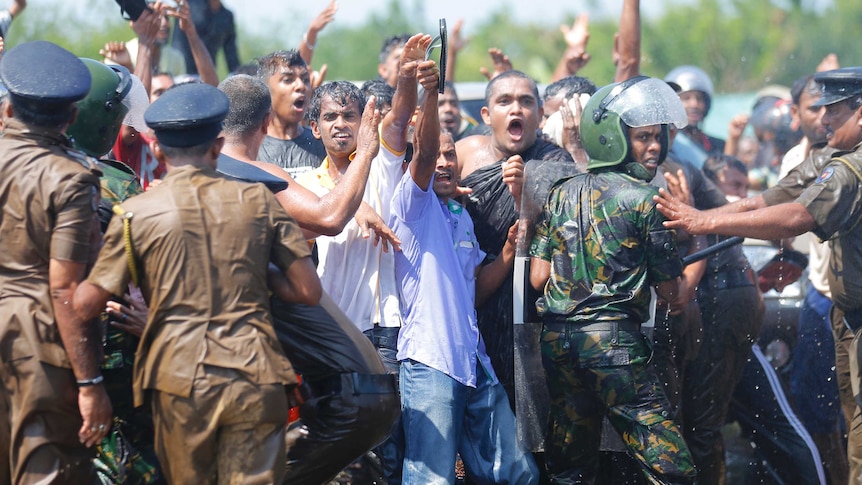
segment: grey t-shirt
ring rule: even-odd
[[[279,139],[267,135],[259,149],[258,160],[279,165],[294,177],[301,173],[318,167],[326,156],[326,151],[321,141],[315,138],[309,129],[303,129],[302,133],[297,138],[290,140]]]

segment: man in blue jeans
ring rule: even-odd
[[[510,228],[507,242],[500,256],[492,263],[482,266],[485,254],[479,249],[469,214],[453,198],[458,192],[458,163],[452,134],[441,134],[436,107],[438,70],[432,60],[419,64],[418,76],[425,92],[415,130],[416,153],[392,198],[390,225],[402,242],[402,252],[396,254],[395,266],[402,306],[403,323],[398,342],[401,383],[402,419],[406,445],[402,479],[404,484],[454,484],[456,455],[460,452],[468,477],[478,483],[532,484],[538,482],[538,471],[532,456],[518,447],[514,417],[505,392],[492,367],[477,326],[475,302],[498,287],[512,268],[515,252],[516,224]]]

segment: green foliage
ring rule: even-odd
[[[771,82],[789,85],[798,77],[812,71],[826,54],[835,51],[843,65],[860,64],[855,41],[862,16],[856,0],[833,0],[824,7],[824,0],[664,0],[662,14],[642,20],[642,72],[660,77],[679,64],[697,64],[711,75],[719,92],[751,91]],[[539,26],[513,17],[510,4],[504,2],[488,13],[483,22],[464,26],[471,41],[458,55],[456,74],[457,81],[482,81],[479,67],[492,67],[486,50],[497,46],[509,56],[517,69],[524,70],[541,82],[547,83],[565,46],[556,22],[571,25],[575,13]],[[327,78],[361,80],[375,77],[379,49],[386,36],[410,32],[436,33],[436,19],[427,19],[421,0],[388,0],[386,8],[373,15],[361,26],[339,25],[338,19],[319,35],[313,66],[329,65]],[[128,40],[134,35],[114,3],[104,0],[105,8],[82,8],[75,2],[30,3],[24,15],[14,23],[6,46],[37,38],[53,41],[82,56],[100,58],[98,51],[108,40]],[[287,5],[279,16],[259,25],[238,25],[241,60],[247,61],[271,51],[297,46],[308,24],[297,12]],[[590,0],[586,2],[591,15],[589,51],[593,58],[581,73],[601,85],[613,79],[612,47],[620,12],[608,12],[604,2]],[[218,59],[219,73],[225,76],[223,59]],[[458,17],[456,12],[449,18],[450,28]]]

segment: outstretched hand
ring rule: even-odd
[[[401,53],[400,62],[400,72],[405,75],[410,76],[414,75],[416,69],[419,63],[425,60],[426,51],[431,44],[432,40],[431,35],[419,33],[410,37],[406,43]]]
[[[328,24],[334,20],[338,7],[335,0],[331,0],[327,7],[314,18],[310,24],[308,30],[316,34],[323,30]]]
[[[560,26],[560,30],[563,36],[567,46],[565,56],[567,71],[573,74],[577,72],[589,62],[590,56],[587,52],[587,45],[590,37],[589,30],[589,16],[586,12],[576,18],[571,27],[564,24]]]
[[[389,227],[384,222],[380,216],[367,204],[363,202],[359,207],[354,217],[361,230],[362,237],[366,239],[372,236],[372,231],[374,238],[374,247],[382,242],[384,252],[388,252],[390,246],[396,251],[401,251],[401,241]]]
[[[311,92],[313,93],[325,80],[328,69],[328,64],[323,64],[319,70],[313,70],[310,74],[310,78]]]
[[[380,144],[380,137],[378,127],[381,120],[381,116],[380,111],[375,108],[376,96],[369,96],[364,109],[359,130],[357,136],[357,146],[356,150],[357,154],[363,153],[373,157],[378,153]]]
[[[667,188],[671,195],[688,205],[693,206],[693,198],[685,175],[682,169],[679,169],[675,175],[669,171],[664,172],[664,177],[667,183]]]
[[[652,197],[657,206],[657,210],[669,219],[663,223],[665,227],[676,229],[682,229],[693,235],[706,234],[709,232],[705,229],[704,218],[702,212],[686,204],[666,190],[660,187],[659,195]]]
[[[113,62],[126,68],[130,71],[134,71],[133,61],[124,41],[108,41],[99,52],[106,60]]]
[[[489,71],[486,67],[480,67],[480,73],[488,79],[488,81],[505,72],[513,70],[513,66],[509,58],[498,48],[490,48],[488,51],[493,63],[493,71]]]
[[[462,37],[461,33],[464,21],[463,19],[458,19],[455,23],[453,27],[449,32],[448,37],[448,47],[450,52],[459,52],[465,47],[469,40]]]
[[[560,115],[563,123],[562,130],[562,142],[567,152],[571,154],[576,163],[581,164],[585,164],[589,161],[582,144],[580,134],[580,125],[583,107],[582,107],[579,96],[575,95],[570,99],[563,102],[560,108]]]

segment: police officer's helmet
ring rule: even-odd
[[[580,125],[582,144],[589,157],[588,170],[618,165],[626,161],[630,153],[631,144],[628,138],[626,126],[634,128],[661,124],[663,141],[660,161],[664,160],[668,151],[669,130],[668,125],[672,124],[678,129],[687,125],[687,117],[678,96],[671,87],[660,79],[639,76],[623,82],[609,85],[602,88],[594,94],[584,108]]]
[[[122,101],[129,95],[133,84],[131,75],[126,68],[116,65],[109,66],[93,59],[81,58],[90,72],[92,83],[88,95],[77,103],[78,113],[76,120],[67,130],[67,134],[73,137],[75,147],[93,157],[102,157],[110,151],[118,136],[123,120],[130,108]]]

